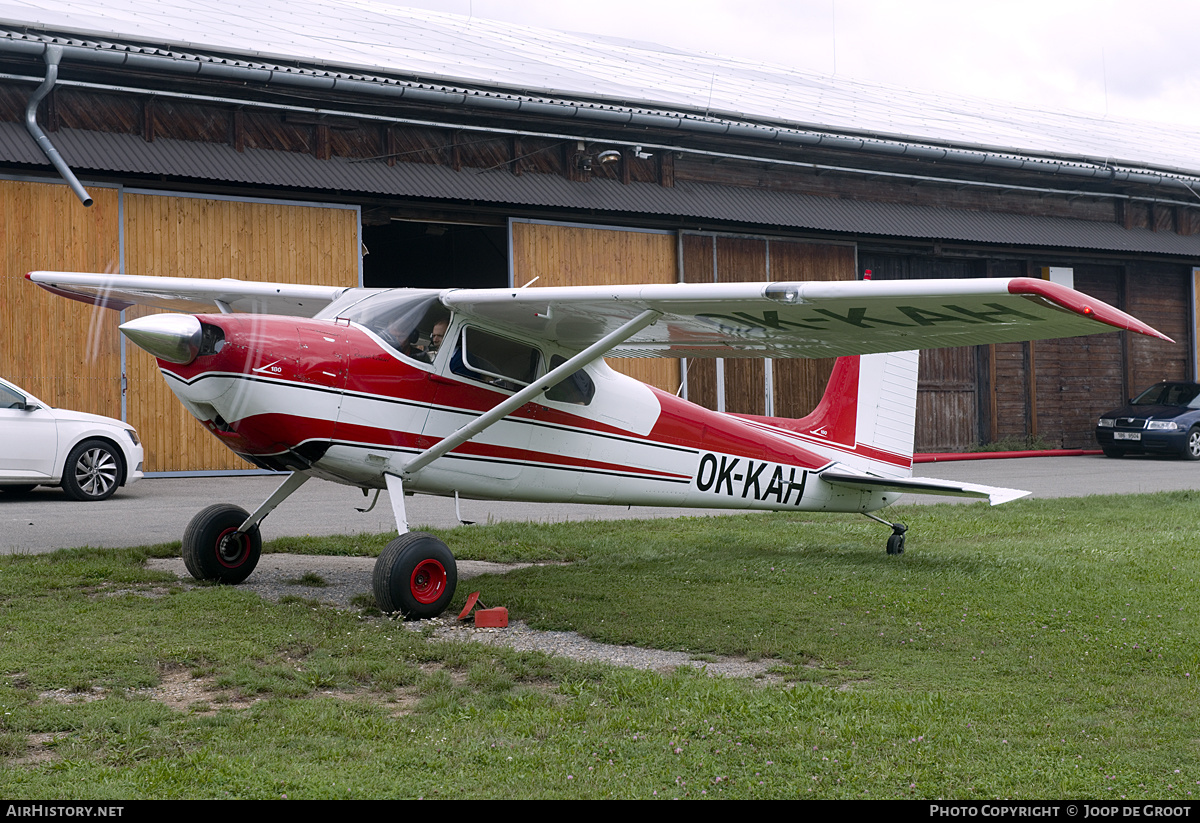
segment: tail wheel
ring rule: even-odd
[[[445,610],[453,597],[457,582],[457,568],[453,555],[443,542],[426,533],[412,532],[400,536],[389,543],[381,553],[374,568],[373,587],[377,604],[383,612],[399,612],[410,618],[424,619],[437,616]]]
[[[240,535],[236,530],[249,516],[243,508],[228,504],[216,504],[201,511],[190,522],[183,537],[182,554],[188,571],[195,579],[230,584],[240,583],[252,573],[261,556],[261,536],[257,526]]]

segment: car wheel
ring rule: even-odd
[[[1193,427],[1188,432],[1186,441],[1181,454],[1184,459],[1191,460],[1200,460],[1200,427]]]
[[[101,440],[88,440],[79,444],[70,452],[65,465],[62,480],[62,488],[67,495],[78,501],[100,501],[111,497],[118,487],[122,474],[121,459],[115,447]]]

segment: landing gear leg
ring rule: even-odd
[[[897,522],[891,522],[872,514],[863,512],[864,516],[890,527],[894,530],[887,540],[886,549],[888,555],[899,555],[904,553],[905,541],[905,534],[908,528],[905,524]]]

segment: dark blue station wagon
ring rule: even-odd
[[[1107,457],[1118,457],[1134,453],[1175,455],[1189,460],[1200,460],[1200,383],[1184,382],[1162,382],[1152,386],[1131,400],[1129,404],[1105,413],[1099,418],[1096,430],[1096,439]]]

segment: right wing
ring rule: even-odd
[[[238,312],[311,317],[343,293],[348,288],[234,280],[40,271],[26,273],[29,280],[60,296],[120,311],[133,305],[146,305],[178,312],[191,313]]]
[[[1051,282],[1028,278],[973,279],[582,286],[515,289],[466,289],[445,291],[440,298],[447,307],[483,326],[524,337],[557,342],[567,349],[582,350],[646,310],[658,312],[659,320],[612,348],[615,357],[743,357],[812,358],[1043,339],[1127,330],[1169,341],[1168,337],[1126,313],[1088,295]]]

